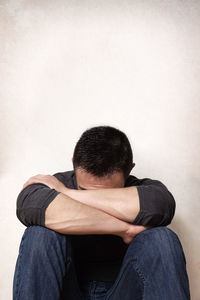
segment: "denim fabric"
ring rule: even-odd
[[[164,226],[155,227],[147,230],[137,235],[129,245],[123,260],[119,274],[114,282],[106,282],[93,280],[85,283],[84,279],[78,282],[76,275],[73,253],[70,238],[66,235],[58,233],[50,229],[40,226],[35,225],[26,228],[21,240],[13,281],[13,300],[117,300],[190,300],[189,282],[186,267],[186,261],[182,246],[176,233]]]

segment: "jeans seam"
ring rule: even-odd
[[[135,267],[134,268],[138,274],[141,279],[142,279],[143,285],[144,287],[146,282],[146,281],[144,276],[140,269],[139,269],[138,265],[134,266],[134,262],[134,259],[132,259],[128,261],[125,267],[123,272],[120,277],[119,277],[116,285],[112,291],[111,290],[111,294],[108,295],[108,299],[107,296],[106,296],[105,300],[109,300],[113,293],[116,289],[119,284],[120,281],[125,272],[129,266],[131,262],[131,264]],[[142,300],[144,299],[144,288],[143,291]]]

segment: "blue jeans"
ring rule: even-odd
[[[95,280],[87,282],[77,280],[70,238],[66,235],[62,234],[41,226],[34,225],[26,228],[20,244],[19,253],[16,264],[13,282],[13,300],[80,300],[84,299],[101,300],[172,300],[190,300],[189,282],[186,269],[186,261],[182,246],[176,233],[164,226],[152,228],[142,232],[135,237],[129,245],[124,257],[118,276],[114,282],[95,281]]]

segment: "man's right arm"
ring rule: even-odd
[[[37,225],[44,226],[60,233],[65,234],[112,234],[120,236],[126,243],[129,238],[127,234],[132,237],[147,228],[140,226],[132,225],[116,218],[102,211],[84,204],[50,188],[46,185],[39,183],[34,184],[31,184],[22,190],[18,196],[17,201],[17,218],[26,226]]]

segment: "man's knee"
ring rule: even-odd
[[[146,240],[151,241],[151,244],[155,244],[156,245],[160,243],[165,243],[167,244],[171,242],[173,243],[174,242],[180,244],[180,241],[176,233],[167,227],[163,226],[157,226],[159,227],[154,227],[146,230],[137,235],[136,237],[133,241],[134,243],[134,241],[142,239],[143,241]]]
[[[69,245],[70,245],[70,239],[68,239],[66,235],[62,234],[45,227],[37,225],[33,225],[26,228],[23,235],[22,240],[23,248],[24,246],[28,248],[30,252],[30,254],[34,254],[37,255],[42,252],[51,250],[52,246],[58,247],[65,248]]]
[[[152,258],[158,255],[161,256],[165,256],[166,260],[170,255],[170,257],[174,255],[180,255],[185,261],[185,257],[183,251],[182,246],[178,237],[177,234],[170,229],[164,226],[158,226],[160,227],[155,227],[146,230],[137,235],[133,241],[131,242],[129,251],[133,253],[137,250],[142,253],[144,250],[144,252],[148,252],[150,258]]]

